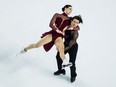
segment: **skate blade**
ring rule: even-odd
[[[73,64],[68,64],[66,65],[62,65],[62,69],[66,67],[71,67],[72,65]]]

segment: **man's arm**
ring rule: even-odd
[[[75,44],[76,44],[76,41],[79,35],[78,30],[76,30],[72,32],[72,39],[69,43],[67,47],[65,47],[65,51],[69,49]]]

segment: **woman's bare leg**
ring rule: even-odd
[[[64,53],[64,46],[63,39],[60,37],[59,37],[55,40],[54,44],[55,42],[56,47],[58,50],[60,54],[60,58],[62,59],[63,63],[62,62],[62,67],[71,67],[72,65],[72,63],[67,60]]]
[[[46,44],[52,41],[52,36],[53,35],[49,34],[45,36],[36,43],[31,44],[23,49],[27,51],[34,48],[37,48],[44,45],[45,44]]]
[[[58,37],[55,41],[56,48],[57,48],[60,54],[60,56],[62,60],[66,59],[64,52],[64,46],[63,39],[60,37]]]

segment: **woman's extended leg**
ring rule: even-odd
[[[27,51],[33,48],[37,48],[44,45],[45,44],[46,44],[52,41],[52,36],[53,35],[49,34],[45,36],[36,43],[31,44],[23,49],[26,51]]]

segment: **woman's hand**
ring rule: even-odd
[[[68,26],[66,26],[63,30],[64,33],[68,28]]]
[[[56,32],[63,35],[64,37],[64,32],[60,31],[61,30],[57,29]]]

